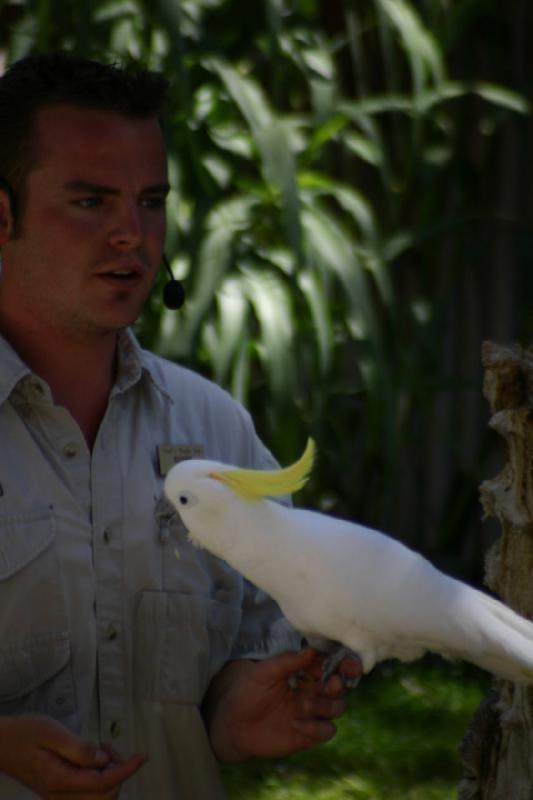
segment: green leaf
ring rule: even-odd
[[[368,338],[377,343],[379,336],[378,327],[364,269],[357,252],[355,244],[332,216],[315,206],[304,208],[302,216],[303,227],[307,249],[308,263],[316,265],[325,275],[333,275],[340,281],[348,301],[345,322],[354,338]]]
[[[302,50],[302,56],[305,66],[321,78],[329,82],[333,81],[335,74],[334,64],[329,51],[324,47],[319,48],[307,49]]]
[[[244,293],[242,279],[238,277],[229,277],[224,280],[217,294],[216,300],[218,312],[216,320],[210,320],[204,327],[203,331],[204,345],[209,353],[209,360],[213,367],[215,380],[222,384],[227,384],[231,362],[239,357],[240,350],[242,343],[246,338],[246,322],[248,311],[248,303]]]
[[[290,277],[294,275],[296,268],[294,253],[289,249],[282,247],[261,248],[263,247],[257,249],[257,254],[263,259],[269,262],[282,271],[285,275]]]
[[[331,194],[335,197],[341,207],[351,215],[358,225],[364,238],[370,241],[375,241],[376,237],[376,228],[374,214],[368,200],[362,193],[351,187],[340,184],[333,184],[330,189]]]
[[[284,222],[289,242],[298,257],[301,250],[301,240],[299,198],[295,173],[295,160],[291,145],[291,138],[289,129],[283,121],[277,117],[270,108],[262,91],[253,80],[243,77],[232,67],[219,61],[213,61],[213,66],[220,75],[228,91],[248,123],[261,157],[262,168],[266,180],[278,189],[281,195]]]
[[[438,86],[421,90],[418,94],[415,102],[412,97],[402,94],[391,94],[375,95],[366,99],[357,101],[348,101],[342,100],[338,105],[338,110],[358,122],[369,116],[387,113],[402,113],[411,116],[417,113],[428,113],[436,106],[442,103],[463,97],[473,93],[478,95],[487,101],[518,113],[527,114],[531,113],[531,105],[525,97],[511,90],[499,85],[480,82],[446,81],[441,82]]]
[[[398,230],[387,239],[383,246],[383,253],[384,257],[387,262],[392,262],[405,252],[412,248],[416,240],[415,232],[410,230]]]
[[[328,194],[335,198],[341,207],[351,216],[358,226],[364,239],[371,241],[375,241],[377,234],[374,213],[367,198],[360,192],[342,183],[335,181],[328,176],[317,172],[306,171],[299,174],[298,179],[301,189],[308,189],[323,195]]]
[[[267,0],[266,4],[267,18],[271,29],[275,36],[279,36],[281,32],[283,24],[284,0]]]
[[[250,225],[250,213],[256,201],[252,198],[238,196],[215,207],[209,216],[207,223],[207,231],[201,243],[197,264],[194,266],[195,284],[184,310],[186,328],[181,345],[182,351],[188,352],[192,340],[214,301],[215,296],[231,263],[235,237]]]
[[[115,0],[112,2],[106,3],[99,8],[95,9],[93,19],[99,23],[117,19],[130,15],[140,15],[140,10],[138,4],[132,0]]]
[[[473,86],[473,91],[487,101],[493,104],[521,114],[531,114],[531,104],[526,98],[518,93],[504,87],[492,83],[476,82]]]
[[[294,395],[296,367],[293,356],[292,302],[290,293],[286,285],[272,272],[267,273],[248,266],[241,266],[247,295],[253,307],[260,326],[259,352],[269,375],[269,381],[275,400],[283,405]]]
[[[283,214],[289,243],[298,257],[301,250],[300,209],[300,201],[296,178],[296,167],[294,155],[291,149],[288,132],[282,122],[278,120],[258,133],[257,140],[262,158],[266,178],[281,191]]]
[[[247,130],[232,123],[222,123],[208,127],[209,131],[210,137],[215,145],[222,149],[248,160],[252,160],[253,156],[253,144],[251,136]]]
[[[411,96],[400,94],[394,94],[375,95],[366,99],[354,101],[346,100],[340,100],[338,108],[341,112],[346,114],[356,122],[365,121],[366,117],[379,114],[394,112],[401,112],[412,115],[415,111],[415,105]]]
[[[248,342],[245,337],[241,337],[240,344],[234,362],[231,383],[231,393],[238,401],[244,405],[248,405],[248,397],[251,374],[251,350]]]
[[[428,73],[433,83],[439,84],[446,78],[441,50],[434,36],[424,25],[421,18],[412,6],[403,0],[377,0],[392,24],[399,34],[404,49],[411,63],[416,92],[420,92],[426,84],[426,77]]]
[[[221,188],[226,188],[230,183],[232,176],[232,171],[229,165],[223,160],[215,154],[206,152],[202,157],[201,162],[216,183]]]
[[[342,140],[349,150],[363,160],[372,165],[381,167],[383,164],[383,154],[378,142],[355,132],[347,132],[343,135]]]
[[[311,160],[322,148],[322,147],[333,139],[346,127],[348,120],[347,115],[335,114],[314,131],[308,141],[306,149],[306,154]]]
[[[219,60],[210,60],[211,67],[218,73],[231,97],[238,107],[245,118],[255,137],[262,130],[272,122],[272,113],[263,91],[255,81],[240,74],[234,67]]]
[[[298,286],[306,298],[317,339],[319,358],[319,363],[322,374],[327,373],[331,364],[334,345],[333,331],[330,314],[330,309],[324,285],[318,273],[310,270],[303,270],[297,275]]]

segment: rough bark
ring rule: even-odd
[[[506,463],[500,474],[495,478],[484,482],[480,488],[481,501],[486,516],[497,517],[501,527],[501,536],[487,554],[485,582],[503,601],[523,615],[533,619],[533,348],[506,347],[486,342],[483,347],[483,365],[485,370],[484,393],[489,402],[492,415],[489,425],[504,438],[506,446]],[[464,774],[458,790],[459,800],[533,800],[533,689],[498,680],[475,714],[461,746]]]

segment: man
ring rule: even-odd
[[[141,350],[128,328],[139,314],[161,263],[165,231],[165,198],[169,190],[165,150],[159,120],[168,84],[155,73],[125,71],[61,54],[30,57],[15,64],[0,81],[0,494],[0,797],[4,800],[44,798],[206,799],[223,797],[216,761],[234,762],[254,756],[281,756],[329,739],[335,732],[331,721],[345,710],[339,675],[321,687],[319,660],[313,650],[298,651],[299,641],[272,602],[224,564],[188,544],[178,521],[161,499],[163,477],[162,448],[183,452],[194,445],[205,457],[256,467],[272,466],[272,458],[256,437],[249,416],[221,390],[197,376]],[[296,690],[289,688],[290,676],[305,674]],[[172,539],[181,536],[177,560]]]

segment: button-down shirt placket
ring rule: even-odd
[[[98,678],[100,740],[110,742],[118,752],[126,753],[127,744],[124,738],[127,705],[125,695],[127,683],[125,672],[126,659],[123,614],[124,583],[123,578],[123,534],[122,527],[124,494],[122,484],[118,448],[111,446],[111,433],[116,405],[112,400],[93,449],[91,465],[91,490],[93,557],[96,589],[96,600],[95,609],[98,650],[97,674]]]

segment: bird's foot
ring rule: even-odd
[[[357,654],[345,647],[340,647],[329,655],[325,660],[322,667],[322,682],[324,685],[333,674],[338,674],[342,680],[345,687],[349,689],[356,688],[360,682],[362,671],[362,667],[361,660]],[[361,666],[360,674],[355,675],[351,675],[346,671],[342,669],[338,669],[345,658],[352,662],[357,661]]]

